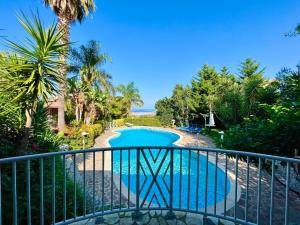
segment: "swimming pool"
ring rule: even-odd
[[[231,188],[230,181],[225,175],[224,171],[208,160],[206,156],[192,151],[184,151],[175,149],[173,157],[173,207],[191,209],[204,208],[206,201],[207,207],[212,206],[216,203],[222,202],[229,192]],[[145,204],[152,206],[157,205],[164,207],[166,202],[169,198],[170,182],[170,160],[171,152],[166,149],[144,149],[140,155],[140,163],[141,167],[140,178],[140,198],[145,200]],[[172,146],[181,137],[174,133],[160,130],[141,128],[130,128],[118,130],[119,135],[108,140],[109,144],[113,147],[144,146]],[[113,173],[118,175],[122,174],[121,178],[124,186],[129,187],[131,193],[136,194],[136,166],[137,150],[115,150],[113,154]],[[153,174],[157,173],[156,182],[153,183]],[[206,177],[206,166],[208,176]]]

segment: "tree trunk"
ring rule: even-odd
[[[60,90],[60,94],[58,97],[58,101],[59,105],[58,110],[58,129],[62,131],[65,127],[65,106],[64,102],[65,92],[66,81],[67,71],[67,59],[68,45],[66,45],[63,52],[60,56],[60,60],[62,64],[59,69],[59,73],[63,79],[59,86]],[[59,17],[59,21],[58,23],[59,29],[63,32],[63,36],[61,40],[60,39],[61,44],[66,44],[70,42],[69,39],[70,39],[69,35],[70,27],[70,20],[62,16],[63,17]]]
[[[79,121],[82,121],[83,108],[84,107],[80,106],[79,113]]]
[[[75,110],[76,122],[79,122],[79,108],[77,104],[76,105]]]
[[[87,111],[85,114],[84,118],[84,122],[86,125],[90,125],[91,117],[90,111]]]
[[[75,100],[75,110],[76,122],[79,122],[79,105],[78,100]]]
[[[26,120],[25,127],[23,131],[22,136],[20,141],[19,150],[27,150],[29,142],[30,130],[31,130],[33,114],[33,110],[31,109],[26,109],[25,112]]]

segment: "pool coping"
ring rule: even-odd
[[[153,127],[141,126],[135,126],[131,127],[126,127],[114,128],[111,132],[114,134],[106,138],[105,143],[105,147],[111,147],[111,145],[109,143],[110,140],[119,136],[120,134],[121,133],[117,131],[129,129],[137,129],[141,128],[145,129],[161,131],[166,132],[173,133],[179,136],[179,138],[174,142],[172,143],[174,144],[181,147],[184,147],[184,145],[180,143],[183,139],[182,135],[178,132],[169,130],[168,128]]]
[[[172,143],[180,147],[186,147],[180,143],[183,139],[183,136],[175,130],[166,129],[166,128],[155,127],[137,126],[132,127],[123,127],[117,128],[112,130],[112,135],[106,138],[105,143],[106,147],[111,147],[108,141],[120,135],[120,131],[119,133],[118,130],[131,129],[136,129],[141,128],[146,129],[163,131],[175,134],[179,136],[179,139]],[[226,196],[226,212],[234,207],[236,202],[237,203],[241,196],[241,187],[237,182],[237,197],[235,202],[235,189],[236,191],[235,182],[237,178],[232,172],[227,170],[227,178],[230,183],[230,192]],[[225,198],[221,201],[217,202],[216,207],[216,214],[224,214]],[[128,189],[126,185],[122,182],[121,186],[122,190],[122,195],[127,198],[128,194]],[[129,190],[131,203],[135,204],[136,200],[136,194]],[[215,165],[216,163],[216,158],[211,155],[208,155],[208,161]],[[214,204],[206,208],[208,213],[214,213],[215,206]],[[226,175],[226,171],[223,165],[219,163],[218,168],[222,170]],[[120,176],[114,173],[114,180],[120,180]],[[120,189],[120,182],[115,183],[116,187]],[[205,207],[197,210],[205,212]],[[207,155],[200,151],[200,155],[201,154],[206,157]],[[146,205],[147,201],[146,200],[144,205]],[[192,151],[196,153],[198,151]]]

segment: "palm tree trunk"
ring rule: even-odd
[[[26,120],[25,127],[23,131],[22,136],[20,140],[19,150],[27,150],[29,142],[30,130],[32,125],[33,111],[32,109],[26,109],[25,112]]]
[[[79,122],[79,106],[76,104],[75,110],[76,122]]]
[[[58,129],[62,131],[65,127],[65,107],[64,100],[65,92],[66,80],[67,72],[67,68],[66,63],[67,65],[67,59],[68,45],[66,45],[63,52],[60,56],[60,60],[62,64],[59,69],[60,74],[63,79],[59,86],[60,90],[60,94],[58,97],[58,101],[59,105],[58,110]],[[69,43],[70,36],[69,31],[70,33],[70,20],[64,17],[59,17],[58,22],[59,29],[64,33],[62,38],[61,40],[61,44],[65,44]]]
[[[83,107],[84,106],[80,105],[79,112],[79,121],[82,121]]]

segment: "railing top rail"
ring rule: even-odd
[[[238,151],[236,150],[231,150],[215,148],[201,147],[195,147],[167,146],[131,146],[129,147],[124,147],[94,148],[78,150],[74,150],[61,152],[54,152],[34,154],[20,156],[5,158],[0,159],[0,165],[3,164],[15,162],[20,161],[32,160],[34,159],[51,157],[55,156],[72,155],[76,154],[89,153],[105,151],[120,150],[146,149],[162,149],[179,150],[200,151],[211,152],[231,155],[246,156],[258,158],[262,158],[266,159],[300,164],[300,159],[292,158],[277,156],[270,155],[258,153]]]

